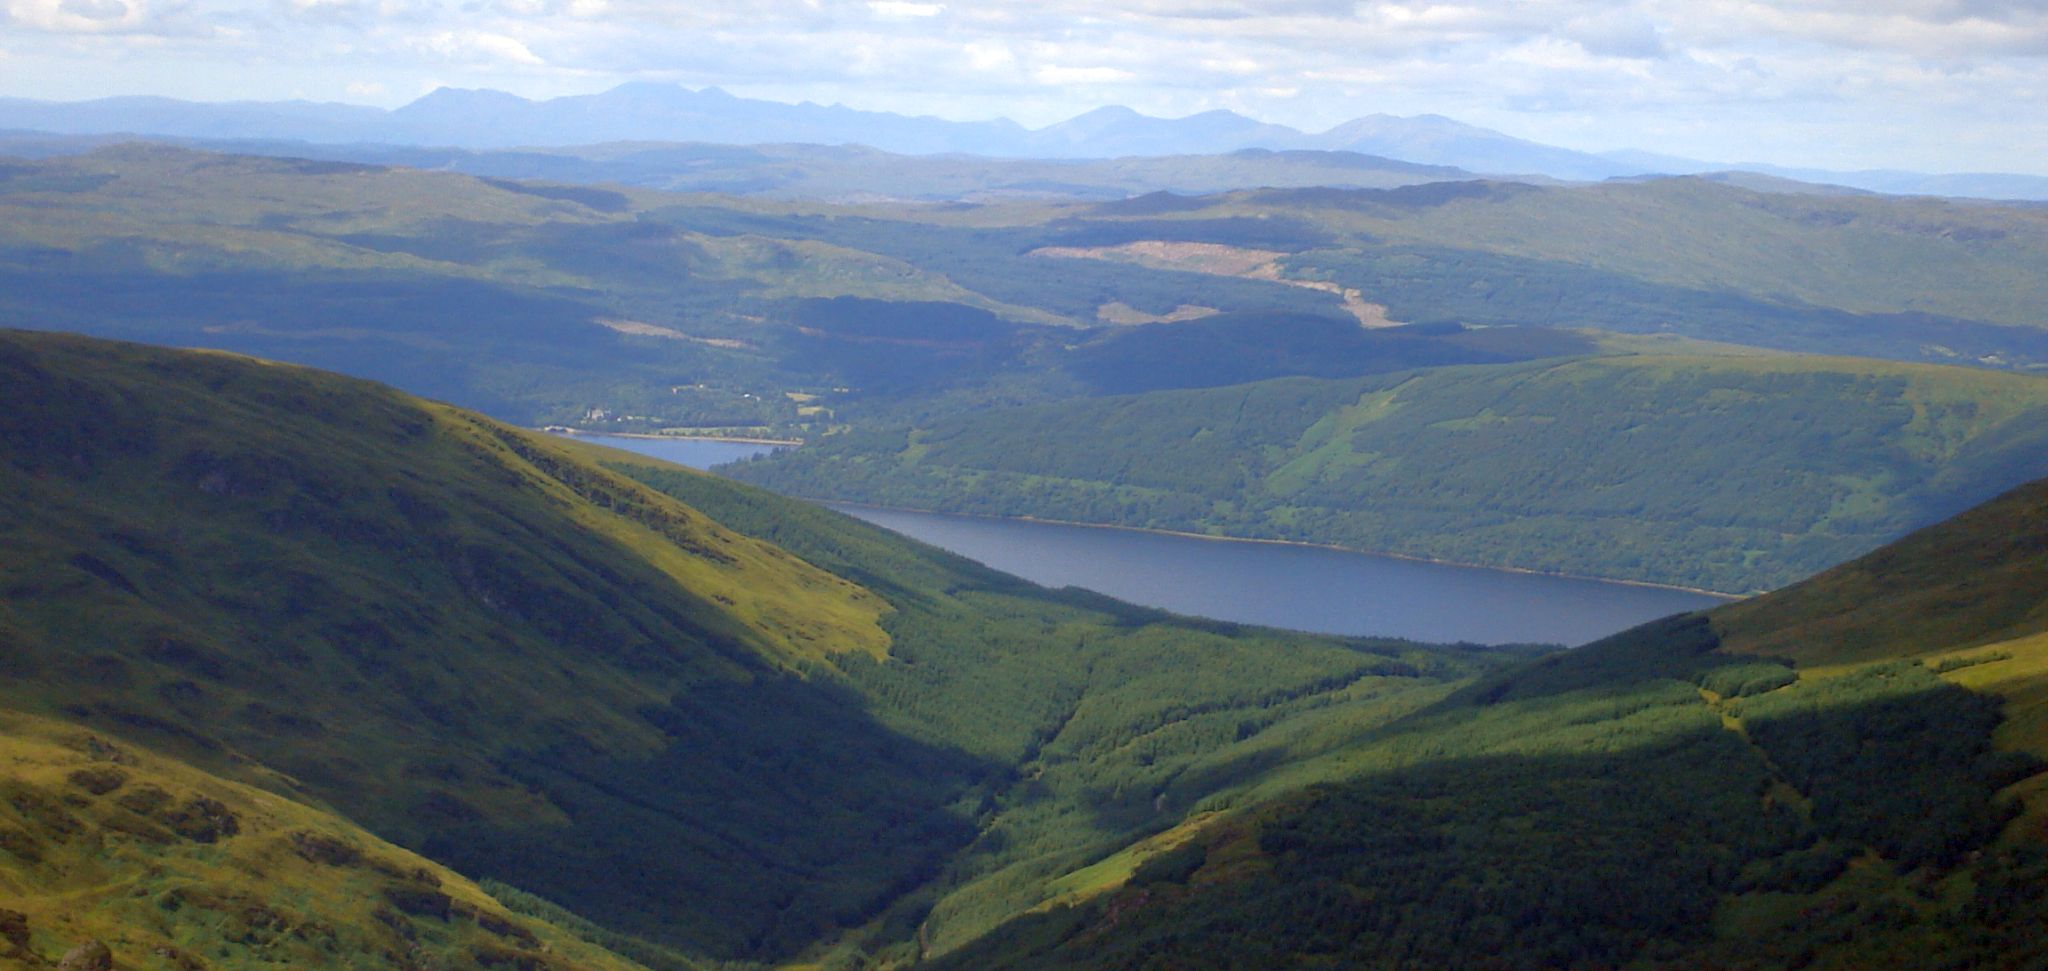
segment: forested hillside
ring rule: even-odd
[[[1779,593],[1700,615],[1677,617],[1486,678],[1432,708],[1372,734],[1351,757],[1351,779],[1285,797],[1203,831],[1141,869],[1114,895],[1024,918],[940,962],[945,968],[1343,967],[1724,967],[1903,968],[2024,967],[2048,958],[2037,929],[2048,908],[2048,847],[2040,830],[2048,737],[2041,729],[2039,671],[2048,658],[2042,507],[2048,484],[2034,483],[1877,553]]]
[[[1044,518],[1319,543],[1455,561],[1744,592],[1783,585],[2048,471],[2048,379],[1957,369],[1790,356],[1617,357],[1430,370],[1347,381],[1284,380],[1208,390],[1164,392],[950,416],[922,427],[856,431],[735,469],[733,475],[786,493],[964,513]]]

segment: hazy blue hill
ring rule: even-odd
[[[1250,148],[1301,148],[1299,131],[1265,123],[1228,111],[1216,110],[1176,119],[1153,118],[1121,106],[1104,107],[1030,133],[1022,142],[1026,154],[1050,157],[1104,157],[1212,154]]]
[[[1354,119],[1310,138],[1314,147],[1389,156],[1420,163],[1448,165],[1491,174],[1537,174],[1566,179],[1595,180],[1638,173],[1625,164],[1597,155],[1543,145],[1436,115],[1405,117],[1377,114]]]
[[[275,102],[193,102],[154,96],[125,96],[84,101],[54,102],[15,98],[0,99],[0,128],[70,134],[172,135],[201,138],[244,138],[252,136],[326,142],[344,142],[371,139],[380,131],[387,114],[382,110],[363,106],[299,101]]]
[[[1321,132],[1307,132],[1218,110],[1175,119],[1148,117],[1123,106],[1108,106],[1032,131],[1006,119],[965,122],[849,108],[738,98],[714,87],[694,90],[666,83],[632,82],[607,91],[538,101],[489,90],[439,89],[391,112],[353,105],[276,102],[197,103],[139,96],[66,103],[0,98],[0,129],[84,135],[117,133],[192,138],[304,141],[329,145],[374,142],[481,149],[578,145],[614,141],[676,141],[763,144],[863,145],[903,154],[965,153],[990,158],[1094,159],[1219,154],[1245,149],[1343,151],[1493,174],[1588,180],[1659,174],[1692,174],[1738,168],[1819,184],[1838,184],[1897,194],[1947,194],[1999,199],[2048,199],[2048,178],[2002,173],[1938,175],[1904,172],[1839,172],[1752,165],[1730,166],[1640,152],[1590,153],[1541,144],[1440,116],[1365,115]],[[1271,182],[1241,181],[1217,188],[1244,188]]]

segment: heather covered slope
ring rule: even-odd
[[[1356,733],[1433,701],[1511,654],[1198,624],[1088,595],[1044,590],[822,510],[672,467],[634,462],[338,376],[224,355],[168,351],[53,334],[0,334],[8,406],[0,423],[0,533],[8,550],[0,611],[0,705],[185,760],[196,770],[344,814],[374,833],[503,890],[501,899],[582,926],[532,895],[567,906],[615,950],[674,961],[814,957],[836,963],[914,952],[919,929],[961,940],[1061,893],[1058,878],[1260,784],[1280,764],[1343,748]],[[689,506],[589,460],[593,453],[687,501]]]
[[[1482,679],[1442,704],[1385,727],[1347,755],[1353,776],[1278,799],[1208,829],[1142,868],[1115,894],[1022,919],[940,963],[943,967],[1444,967],[2026,967],[2045,959],[2038,924],[2048,912],[2048,841],[2041,828],[2048,752],[2039,676],[2048,642],[2039,580],[2041,483],[2035,483],[1808,582],[1754,601],[1660,622]]]
[[[1849,663],[2025,639],[2048,629],[2048,482],[2024,484],[1988,503],[1866,556],[1826,571],[1793,586],[1716,612],[1716,624],[1732,651],[1793,657],[1808,664]]]
[[[554,924],[516,913],[459,874],[387,843],[328,811],[199,771],[190,765],[61,721],[0,709],[0,898],[0,967],[57,968],[65,955],[103,943],[115,967],[183,969],[276,966],[329,969],[416,965],[468,970],[512,966],[542,971],[628,971],[641,966],[589,944]]]

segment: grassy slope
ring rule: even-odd
[[[1043,590],[835,514],[669,466],[622,459],[618,467],[688,501],[686,506],[586,460],[599,452],[332,375],[222,355],[174,352],[53,335],[3,334],[0,349],[9,405],[0,421],[0,528],[10,552],[0,583],[0,703],[148,745],[239,782],[345,813],[378,834],[459,869],[562,902],[607,927],[714,957],[784,958],[854,933],[818,958],[901,953],[919,933],[949,947],[1069,889],[1060,879],[1196,813],[1229,808],[1286,762],[1344,748],[1358,733],[1433,701],[1508,655],[1193,623],[1086,594]]]
[[[744,467],[734,474],[788,493],[984,514],[1019,515],[1325,543],[1451,560],[1739,591],[1774,587],[1846,558],[2048,470],[2048,380],[1983,371],[1796,356],[1666,356],[1644,355],[1439,370],[1343,382],[1288,381],[1094,400],[953,417],[916,431],[854,433]]]
[[[1731,649],[1758,654],[1791,656],[1811,665],[1850,663],[2022,638],[2048,628],[2048,485],[2037,482],[2020,486],[1990,503],[1788,588],[1721,610],[1716,619]]]
[[[1330,963],[1361,967],[2020,967],[2046,958],[2036,928],[2048,908],[2048,785],[2043,679],[2048,630],[2040,579],[2042,483],[2035,483],[1835,571],[1755,601],[1661,622],[1485,679],[1438,706],[1387,726],[1354,750],[1352,778],[1279,799],[1229,824],[1211,826],[1144,867],[1114,895],[1018,920],[941,966],[1107,968],[1170,966],[1245,967]]]
[[[540,920],[517,916],[470,881],[321,809],[199,771],[190,765],[62,722],[0,709],[0,792],[0,965],[27,968],[57,967],[59,957],[90,939],[108,944],[118,967],[223,968],[269,965],[333,969],[420,964],[449,968],[626,969],[638,967]]]

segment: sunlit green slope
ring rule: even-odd
[[[1209,827],[1142,867],[1115,893],[1021,920],[939,963],[946,968],[1380,967],[1891,968],[2026,967],[2047,958],[2037,927],[2048,910],[2048,841],[2041,829],[2048,781],[2040,671],[2048,657],[2041,508],[2048,484],[2036,483],[1814,580],[1755,601],[1660,622],[1485,679],[1431,709],[1385,727],[1348,755],[1353,775]]]
[[[1349,381],[1287,380],[949,415],[921,428],[857,431],[738,468],[736,475],[787,493],[990,515],[1015,515],[1310,542],[1474,563],[1741,592],[1779,587],[2048,471],[2048,379],[1978,370],[1787,355],[1627,355],[1497,366],[1437,369]]]
[[[481,881],[509,905],[578,927],[617,950],[651,962],[903,959],[926,940],[954,944],[1075,889],[1069,875],[1202,813],[1314,779],[1275,780],[1275,770],[1347,748],[1360,733],[1432,703],[1513,654],[1199,624],[1074,591],[1050,592],[841,516],[733,483],[517,429],[348,378],[259,361],[44,334],[0,333],[0,706],[186,761],[194,771],[344,815],[373,833]],[[101,831],[127,817],[91,817]]]
[[[73,724],[0,709],[0,968],[57,968],[67,956],[90,954],[97,943],[118,968],[200,969],[286,966],[327,969],[418,966],[467,969],[507,967],[555,971],[639,968],[544,921],[516,914],[468,880],[316,807],[202,772],[192,766]]]

